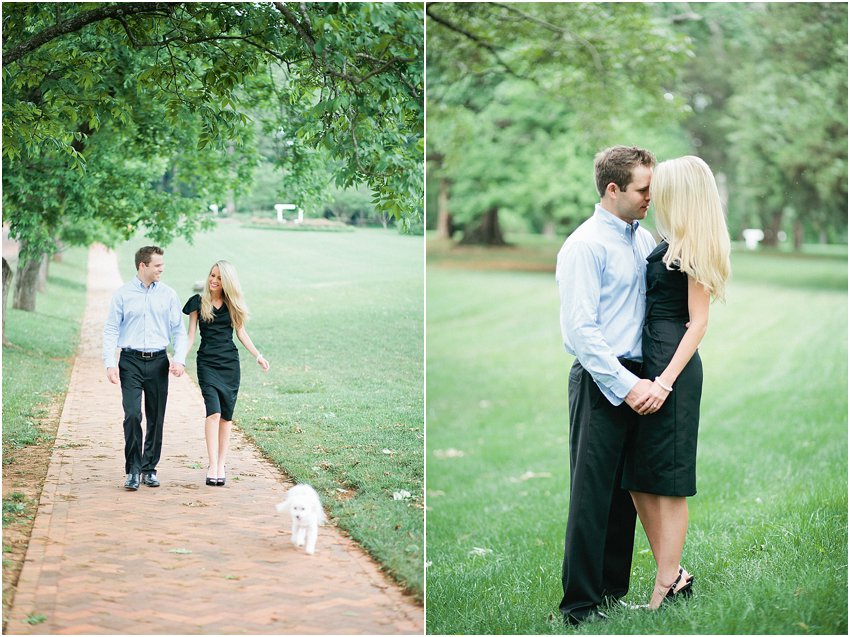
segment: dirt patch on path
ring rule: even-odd
[[[5,633],[7,619],[13,602],[19,577],[23,565],[39,502],[52,453],[64,399],[64,395],[47,407],[47,415],[36,423],[41,438],[39,443],[15,449],[13,461],[5,463],[7,454],[4,449],[4,463],[2,469],[2,501],[22,510],[4,510],[3,539],[3,632]]]

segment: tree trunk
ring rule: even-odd
[[[449,180],[446,178],[441,178],[438,196],[438,208],[437,237],[440,239],[451,239],[453,234],[453,222],[449,207],[449,200],[450,196],[449,189]]]
[[[544,223],[542,235],[548,238],[555,238],[557,230],[556,222],[551,219],[547,219]]]
[[[779,232],[781,228],[783,213],[781,212],[776,212],[768,219],[768,223],[764,229],[764,237],[762,245],[769,247],[777,247],[779,240]]]
[[[230,217],[234,215],[236,211],[236,207],[235,194],[233,190],[229,189],[226,196],[225,211],[226,215]],[[232,144],[230,144],[227,149],[228,156],[232,156],[235,152],[235,146]]]
[[[2,265],[3,286],[2,291],[2,339],[4,345],[8,342],[5,336],[5,327],[6,309],[8,292],[12,279],[13,273],[5,258],[2,258]]]
[[[34,311],[36,303],[36,295],[38,282],[38,278],[44,256],[25,262],[19,259],[15,281],[15,288],[13,302],[13,308],[28,311]],[[24,244],[22,241],[20,254],[24,252]]]
[[[507,245],[502,234],[498,219],[498,207],[494,206],[486,212],[475,226],[467,226],[464,230],[464,234],[460,242],[461,245],[477,245],[500,246]]]
[[[40,264],[38,273],[37,290],[39,292],[44,292],[46,289],[49,265],[49,257],[45,254],[42,258]]]
[[[800,251],[802,248],[804,236],[804,229],[802,221],[799,218],[794,221],[794,233],[793,242],[795,251]]]
[[[57,263],[63,263],[63,257],[66,247],[62,241],[57,239],[55,242],[56,250],[50,257],[50,261]]]

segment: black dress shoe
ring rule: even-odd
[[[144,473],[143,476],[142,481],[146,486],[151,487],[159,487],[160,483],[157,478],[155,473]]]
[[[140,481],[140,475],[137,471],[136,473],[130,473],[127,478],[124,484],[125,489],[134,491],[139,489]]]

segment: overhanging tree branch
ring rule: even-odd
[[[513,5],[495,2],[494,5],[516,14],[527,20],[539,25],[563,36],[566,36],[577,41],[588,50],[598,71],[604,74],[604,68],[598,51],[591,42],[577,34],[563,27],[558,26],[529,14]]]
[[[16,61],[47,43],[61,36],[78,31],[89,24],[109,19],[119,19],[129,15],[170,13],[171,9],[169,5],[161,3],[118,3],[120,4],[107,5],[81,14],[57,23],[50,27],[44,29],[31,37],[26,41],[3,52],[3,64],[10,64]]]
[[[500,66],[510,75],[519,79],[527,80],[532,79],[523,76],[517,72],[506,62],[502,58],[497,48],[482,38],[473,34],[457,25],[442,17],[435,14],[431,8],[431,3],[426,6],[426,13],[431,19],[452,31],[461,35],[468,39],[491,54]]]
[[[308,45],[312,54],[315,58],[315,41],[308,21],[305,25],[300,22],[293,12],[282,2],[275,2],[274,5],[283,16],[286,21],[294,28]]]

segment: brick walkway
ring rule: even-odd
[[[171,378],[162,457],[158,470],[162,487],[124,491],[121,388],[108,382],[101,360],[101,333],[112,292],[121,284],[114,254],[94,247],[89,256],[88,302],[83,321],[82,337],[31,539],[6,632],[16,634],[424,634],[423,609],[381,574],[377,566],[355,543],[330,525],[320,528],[317,554],[309,556],[290,545],[286,520],[273,509],[291,483],[235,430],[228,468],[228,485],[219,488],[205,486],[206,456],[203,435],[203,400],[191,377]]]

